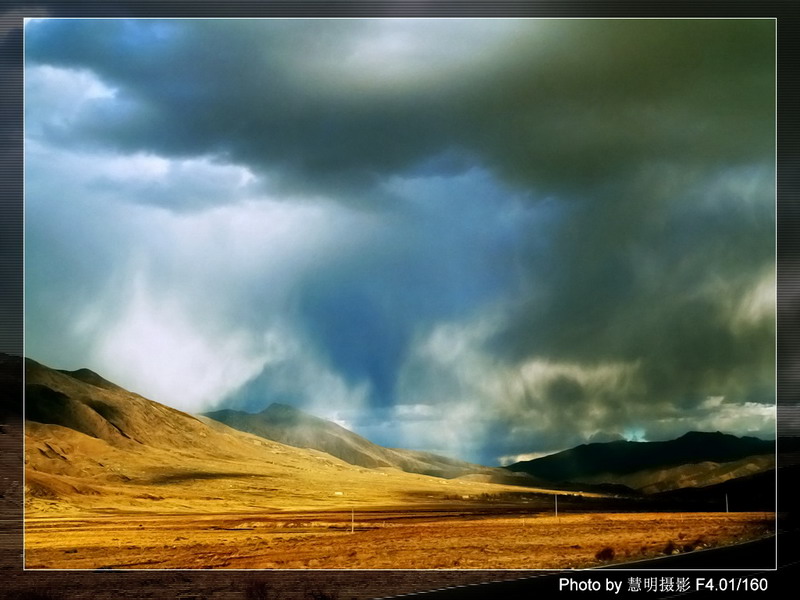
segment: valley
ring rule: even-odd
[[[754,496],[747,491],[769,489],[769,460],[739,457],[736,468],[704,467],[704,471],[723,472],[732,480],[693,489],[695,495],[643,494],[595,475],[596,484],[546,481],[528,474],[471,464],[432,455],[384,449],[319,419],[301,418],[314,426],[311,437],[325,443],[324,430],[336,433],[335,450],[348,458],[355,439],[359,459],[384,461],[367,468],[318,449],[295,447],[229,427],[206,416],[192,416],[126,391],[90,371],[60,372],[28,360],[26,371],[27,395],[25,497],[25,567],[32,569],[551,569],[582,568],[705,549],[768,536],[775,532],[769,497]],[[649,473],[645,480],[677,481],[671,469]],[[427,469],[452,468],[449,478],[423,474]],[[729,490],[735,499],[734,512],[722,512]]]
[[[761,513],[587,513],[558,516],[497,509],[414,508],[380,507],[354,513],[346,510],[235,514],[115,514],[65,518],[28,518],[26,532],[26,567],[33,568],[122,569],[198,568],[271,569],[557,569],[586,568],[612,562],[625,562],[709,548],[767,536],[772,532],[772,515]]]

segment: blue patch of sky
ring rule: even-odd
[[[625,441],[642,442],[647,441],[645,433],[645,429],[640,427],[630,427],[625,429],[622,434]]]
[[[501,187],[486,171],[476,169],[455,177],[394,178],[387,186],[401,204],[390,214],[381,239],[376,240],[367,256],[357,255],[308,281],[300,298],[300,309],[310,338],[314,339],[335,370],[352,383],[367,379],[372,385],[376,403],[383,405],[392,403],[395,379],[415,334],[438,321],[452,321],[467,318],[486,306],[511,294],[518,283],[515,276],[514,255],[522,236],[531,229],[534,211],[524,211],[516,197]]]
[[[417,335],[424,335],[435,323],[464,321],[526,293],[531,273],[522,259],[529,261],[530,244],[536,243],[544,254],[561,209],[554,201],[535,202],[501,185],[488,171],[475,167],[459,174],[437,175],[433,173],[392,178],[385,187],[395,199],[395,206],[380,215],[382,221],[368,245],[333,262],[323,261],[307,275],[294,295],[293,318],[313,348],[313,352],[351,387],[367,381],[371,391],[369,402],[374,409],[394,404],[396,379]],[[302,407],[302,397],[292,398],[284,377],[270,376],[267,372],[229,398],[228,405],[258,411],[274,400]],[[287,368],[282,365],[267,367],[267,371]]]

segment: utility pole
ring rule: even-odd
[[[727,513],[729,512],[728,498],[728,494],[726,492],[725,497],[726,514]]]
[[[557,518],[558,516],[558,509],[557,498],[557,494],[554,494],[555,515]]]
[[[351,508],[351,534],[354,533],[354,508]]]

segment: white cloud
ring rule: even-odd
[[[96,162],[99,158],[103,170],[99,169],[95,177],[101,176],[107,178],[117,184],[128,184],[139,181],[150,182],[161,182],[166,181],[172,169],[172,164],[176,162],[179,164],[187,161],[174,161],[151,154],[143,153],[136,153],[131,155],[104,155],[92,157],[92,162]]]
[[[439,91],[443,85],[463,84],[465,77],[473,77],[475,72],[491,66],[490,57],[503,50],[509,39],[523,28],[526,36],[531,36],[530,22],[497,19],[480,21],[460,20],[449,21],[417,19],[388,19],[370,21],[350,43],[345,52],[346,59],[340,62],[336,71],[339,76],[352,83],[375,92],[386,91],[388,85],[393,91],[398,89],[424,91],[434,84]],[[441,39],[448,39],[448,44],[442,44]]]
[[[252,334],[242,331],[210,332],[191,320],[191,313],[176,300],[159,298],[141,278],[134,282],[130,301],[118,320],[97,331],[93,354],[89,359],[105,376],[138,393],[182,410],[198,412],[217,403],[220,399],[258,374],[269,357],[263,349],[258,347]]]
[[[689,430],[723,431],[736,434],[770,435],[775,417],[773,405],[748,402],[726,402],[724,396],[710,396],[701,404],[677,409],[673,399],[649,398],[639,361],[579,363],[533,357],[518,364],[500,363],[485,347],[502,320],[500,312],[462,323],[441,323],[420,334],[401,373],[397,396],[405,408],[393,412],[397,427],[414,447],[425,448],[452,455],[467,456],[499,434],[508,448],[520,448],[517,452],[497,456],[498,462],[507,463],[539,456],[575,445],[596,441],[600,431],[606,439],[664,439],[677,437]],[[425,407],[426,419],[419,419],[417,407]]]
[[[706,401],[696,408],[653,420],[648,425],[649,439],[667,439],[675,437],[675,431],[718,431],[740,435],[750,435],[763,438],[773,438],[776,419],[776,405],[768,403],[744,402],[725,402],[715,398]]]
[[[734,327],[745,327],[758,325],[766,321],[774,321],[776,313],[776,282],[774,270],[770,267],[752,286],[740,299],[733,312],[733,319]]]
[[[753,265],[738,271],[750,239],[760,266],[768,259],[773,170],[769,152],[742,153],[734,165],[760,160],[752,167],[732,166],[728,134],[768,146],[770,103],[695,106],[703,92],[676,65],[620,95],[621,85],[581,90],[623,59],[636,68],[664,49],[621,23],[615,27],[622,44],[608,44],[608,33],[578,22],[551,26],[531,20],[386,20],[322,22],[110,22],[122,35],[104,35],[105,24],[76,21],[47,31],[64,38],[29,35],[29,57],[87,69],[34,65],[26,72],[28,236],[28,347],[35,358],[56,354],[102,372],[133,388],[148,374],[152,392],[188,408],[205,409],[266,369],[272,385],[321,415],[355,424],[352,413],[371,401],[396,421],[408,444],[463,456],[505,437],[516,445],[504,454],[563,447],[597,433],[638,432],[653,421],[666,433],[680,427],[748,427],[742,414],[761,424],[767,413],[740,400],[753,376],[750,358],[714,368],[715,351],[687,367],[684,347],[654,323],[683,325],[682,317],[636,301],[666,292],[713,303],[747,343],[774,311],[774,279],[752,282]],[[391,357],[379,378],[367,352],[338,361],[341,345],[361,338],[324,330],[332,313],[346,332],[357,331],[375,289],[391,299],[371,318],[395,325],[399,310],[408,309],[400,328],[419,327],[409,349],[406,329],[393,347],[373,346]],[[718,45],[691,26],[653,30],[691,43],[708,43],[710,72],[736,63],[735,45]],[[708,125],[698,151],[675,143],[677,127],[619,128],[620,113],[639,123]],[[660,353],[644,351],[641,364],[631,354],[660,343],[685,386],[666,392],[672,372],[645,383]],[[74,44],[90,37],[114,54],[125,44],[148,52],[120,52],[113,79],[101,79],[117,58],[99,52],[87,56]],[[771,88],[771,53],[742,71],[747,78],[766,76],[767,86],[748,87],[741,99]],[[628,251],[639,256],[630,282],[623,268],[610,278],[590,265],[610,258],[625,267]],[[500,298],[517,301],[515,316],[473,314]],[[526,340],[503,358],[489,348],[511,330]],[[600,322],[610,334],[583,340],[582,320]],[[210,40],[233,34],[229,45],[198,63]],[[367,277],[376,285],[356,291],[352,312],[339,286],[360,286]],[[370,196],[383,202],[371,217],[334,203],[367,206]],[[280,188],[337,198],[279,197]],[[671,91],[667,102],[648,102],[661,84]],[[699,320],[689,325],[693,344],[704,334]],[[241,54],[252,69],[229,70]],[[370,374],[385,397],[371,399]],[[374,340],[382,341],[383,327],[372,327]],[[719,378],[697,384],[707,370]],[[740,86],[739,74],[721,86]],[[743,116],[729,129],[727,116]],[[644,53],[617,54],[629,46]],[[577,38],[589,40],[575,54]]]
[[[275,325],[275,315],[286,313],[297,278],[319,267],[318,260],[335,256],[340,232],[331,231],[346,225],[324,208],[265,202],[223,207],[204,212],[181,215],[141,207],[137,218],[131,219],[131,238],[126,245],[130,255],[121,257],[116,267],[124,273],[109,281],[115,287],[100,293],[77,314],[73,335],[90,339],[93,350],[88,362],[119,384],[175,407],[194,412],[211,409],[267,367],[275,367],[277,379],[282,368],[290,364],[284,386],[319,415],[344,406],[363,405],[369,387],[364,384],[353,388],[311,353],[299,334],[288,325]],[[261,314],[253,314],[253,295],[262,297]]]
[[[314,31],[315,35],[304,46],[302,53],[295,53],[288,76],[292,78],[292,83],[304,91],[334,101],[353,102],[354,90],[362,101],[366,98],[390,98],[394,101],[411,96],[421,98],[430,94],[463,89],[497,66],[498,54],[508,51],[508,42],[516,36],[531,40],[533,22],[510,19],[475,20],[421,19],[366,19],[330,23],[321,31]],[[309,33],[298,31],[298,39]]]
[[[284,201],[265,195],[254,175],[242,165],[220,163],[210,157],[170,159],[150,153],[106,154],[95,151],[70,151],[29,139],[26,150],[28,173],[26,199],[28,253],[26,263],[28,326],[26,330],[26,352],[34,358],[58,368],[89,367],[128,389],[192,413],[212,408],[271,364],[295,363],[293,385],[310,406],[326,409],[363,404],[368,385],[350,386],[320,358],[312,355],[289,323],[276,324],[276,316],[289,314],[299,282],[343,254],[356,252],[373,231],[373,217],[319,199]],[[176,212],[139,201],[142,194],[154,190],[168,200],[196,191],[221,199],[199,210]],[[48,320],[36,318],[44,310]]]
[[[440,415],[436,408],[428,404],[397,404],[392,407],[392,411],[394,418],[401,420],[427,420],[433,418],[440,418]]]
[[[28,139],[41,136],[45,129],[68,131],[77,120],[100,104],[115,99],[117,92],[114,88],[106,84],[92,72],[86,69],[74,69],[45,65],[28,66],[25,71],[25,95],[26,115],[25,126]]]
[[[497,461],[500,466],[507,466],[518,462],[539,459],[554,453],[550,452],[534,452],[532,453],[527,453],[507,455],[500,456]]]
[[[266,358],[263,364],[263,389],[255,391],[262,396],[263,405],[259,407],[249,406],[251,410],[262,408],[273,399],[287,401],[317,416],[331,420],[347,428],[362,417],[367,406],[371,390],[369,383],[365,381],[350,383],[334,370],[298,327],[287,321],[276,320],[264,336],[262,344]]]

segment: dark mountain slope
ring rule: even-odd
[[[193,416],[150,400],[115,385],[86,369],[72,372],[51,369],[27,358],[25,364],[25,396],[26,420],[48,425],[59,425],[104,441],[118,447],[146,444],[160,448],[195,447],[202,442],[207,433],[208,428]]]
[[[752,437],[741,437],[720,433],[689,432],[678,439],[660,442],[637,442],[619,441],[583,445],[555,454],[537,459],[515,463],[505,468],[515,472],[523,472],[548,481],[577,481],[603,474],[624,475],[650,469],[660,469],[704,462],[725,463],[739,460],[751,456],[774,453],[776,443]]]

